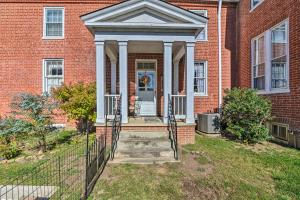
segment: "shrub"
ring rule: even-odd
[[[89,129],[90,125],[94,123],[96,119],[96,84],[94,83],[85,84],[80,82],[72,85],[62,85],[61,87],[57,88],[52,91],[54,98],[58,100],[60,109],[61,109],[67,114],[68,118],[73,120],[77,120],[78,130],[79,128],[80,132],[86,131]]]
[[[0,144],[0,156],[5,158],[7,159],[11,159],[16,157],[20,155],[21,154],[21,150],[18,146],[16,142],[11,142],[13,143],[5,144]]]
[[[47,145],[46,142],[46,135],[53,131],[53,114],[52,112],[57,105],[46,95],[35,95],[28,93],[22,93],[16,96],[15,96],[11,104],[12,112],[13,116],[11,118],[11,124],[9,129],[6,130],[9,132],[14,132],[15,134],[20,133],[25,133],[34,136],[38,138],[38,145],[40,149],[45,153]],[[9,120],[6,120],[8,124]]]
[[[255,143],[266,140],[269,136],[269,131],[265,124],[269,120],[271,120],[271,102],[262,96],[257,95],[256,91],[251,89],[242,89],[234,88],[234,89],[226,91],[226,95],[224,98],[224,102],[222,108],[222,114],[221,121],[226,131],[234,135],[238,139],[246,143]]]

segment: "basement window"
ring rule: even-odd
[[[273,123],[272,126],[271,132],[273,137],[283,140],[287,141],[288,139],[288,125],[283,124]]]

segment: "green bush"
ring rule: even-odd
[[[11,142],[13,143],[5,144],[0,144],[0,157],[3,157],[7,159],[11,159],[16,157],[20,155],[21,154],[21,150],[18,146],[16,142]]]
[[[80,132],[87,131],[88,128],[92,126],[89,126],[94,123],[96,119],[96,84],[94,83],[85,84],[81,82],[71,85],[63,85],[60,87],[52,90],[53,97],[58,100],[60,109],[64,111],[67,115],[69,119],[77,121],[78,128]]]
[[[221,122],[225,131],[230,133],[243,142],[248,143],[255,143],[266,140],[269,136],[269,131],[266,126],[266,122],[271,119],[271,104],[269,100],[260,95],[257,95],[256,91],[251,89],[244,89],[234,88],[234,89],[226,91],[226,95],[224,98],[224,102],[222,108],[222,113]]]

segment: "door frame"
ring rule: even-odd
[[[158,86],[157,81],[157,59],[135,59],[135,96],[139,95],[138,94],[138,72],[143,70],[139,70],[137,69],[138,63],[145,62],[151,62],[155,63],[155,70],[153,70],[155,73],[155,82],[154,93],[154,97],[155,111],[153,116],[157,116],[157,84]]]

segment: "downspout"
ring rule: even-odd
[[[222,7],[222,0],[219,0],[218,3],[218,84],[218,110],[219,114],[221,112],[222,102],[222,34],[221,25]]]

